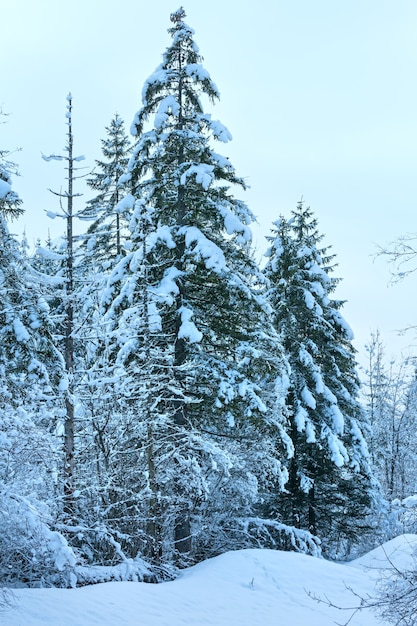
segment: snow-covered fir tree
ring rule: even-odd
[[[2,320],[0,330],[2,335],[1,348],[1,360],[3,371],[1,379],[4,386],[0,402],[8,402],[17,407],[26,403],[32,392],[36,395],[39,391],[35,384],[32,390],[30,382],[32,379],[45,387],[44,391],[47,398],[47,391],[51,392],[51,380],[56,380],[62,363],[53,343],[53,330],[49,318],[49,308],[39,288],[39,282],[19,250],[19,245],[13,236],[9,234],[5,220],[1,216],[0,227],[1,248],[0,252],[1,274]]]
[[[80,212],[80,218],[94,220],[87,232],[81,239],[85,243],[87,256],[92,259],[96,270],[100,264],[108,267],[111,260],[121,255],[122,251],[123,241],[128,231],[126,217],[121,211],[119,201],[125,193],[124,187],[119,181],[120,177],[124,174],[128,163],[131,143],[125,131],[123,120],[116,113],[110,124],[106,129],[107,137],[101,141],[103,158],[96,161],[96,167],[92,174],[87,180],[88,187],[100,193],[87,203],[86,208]]]
[[[294,448],[292,457],[288,464],[289,476],[285,494],[278,494],[274,505],[286,523],[308,529],[320,538],[328,554],[340,553],[365,530],[368,516],[372,512],[374,487],[366,438],[369,433],[369,426],[358,398],[358,382],[352,332],[340,313],[342,302],[331,297],[339,281],[332,276],[334,256],[328,253],[328,249],[319,247],[322,237],[317,230],[317,222],[310,209],[301,201],[289,220],[282,218],[276,221],[269,240],[268,261],[264,273],[270,283],[269,299],[274,310],[275,327],[282,337],[291,368],[289,388],[286,402],[291,426],[290,434]]]
[[[87,180],[89,187],[99,193],[77,214],[82,220],[93,221],[86,233],[78,236],[75,263],[75,285],[77,305],[77,371],[78,423],[79,427],[77,457],[79,487],[84,496],[78,512],[90,528],[97,523],[98,498],[100,503],[106,502],[113,492],[107,483],[105,489],[102,479],[106,474],[101,467],[102,461],[107,468],[110,442],[115,437],[109,426],[109,416],[115,413],[102,379],[106,377],[106,354],[97,355],[97,346],[105,346],[107,329],[103,324],[100,306],[100,295],[112,270],[125,251],[123,246],[129,233],[128,226],[128,216],[121,208],[120,199],[126,192],[126,184],[120,184],[119,179],[126,169],[130,150],[130,141],[125,132],[123,121],[117,113],[106,128],[107,136],[102,142],[102,159],[96,161],[96,168]],[[106,541],[101,536],[101,551],[107,551]],[[92,468],[95,468],[96,481],[91,481]],[[109,437],[105,444],[104,430]],[[95,539],[91,537],[87,541],[95,543]],[[94,552],[95,548],[90,545],[89,550]]]
[[[269,489],[280,490],[286,478],[280,456],[287,454],[281,400],[272,393],[286,368],[278,339],[268,319],[269,308],[262,294],[264,279],[251,255],[251,232],[249,227],[254,218],[246,204],[233,196],[233,188],[246,186],[227,158],[214,151],[214,141],[226,142],[232,139],[228,130],[203,110],[203,99],[214,102],[220,94],[204,67],[191,29],[185,22],[182,8],[172,15],[172,42],[155,72],[146,81],[142,93],[143,105],[135,117],[131,130],[137,139],[124,179],[130,186],[131,194],[120,202],[133,211],[131,223],[132,250],[116,265],[103,298],[109,338],[104,349],[114,369],[108,379],[116,381],[112,398],[117,427],[116,447],[112,447],[109,460],[120,465],[116,519],[124,508],[126,525],[137,536],[136,546],[165,562],[194,560],[237,546],[252,545],[254,528],[263,525],[257,514],[261,493]]]
[[[15,218],[22,214],[23,210],[22,206],[22,201],[17,193],[12,187],[12,174],[17,174],[17,166],[14,162],[10,160],[10,151],[4,149],[0,149],[0,211],[4,217],[6,215],[10,218]],[[0,115],[2,115],[1,110]]]
[[[102,147],[102,159],[96,161],[96,168],[87,180],[89,187],[98,193],[79,214],[80,218],[93,221],[85,234],[79,236],[76,265],[77,299],[79,306],[78,314],[82,352],[82,367],[78,368],[81,375],[79,392],[82,408],[82,445],[79,462],[83,467],[83,473],[88,477],[91,462],[99,464],[102,455],[103,439],[100,435],[111,411],[107,396],[103,391],[102,378],[104,374],[102,359],[97,359],[97,345],[105,345],[106,328],[103,324],[100,308],[100,296],[109,275],[118,260],[125,252],[123,245],[130,234],[128,227],[129,214],[122,210],[123,204],[118,201],[126,194],[126,184],[122,184],[118,181],[127,168],[131,143],[125,131],[123,120],[116,113],[106,131],[108,136],[101,141]],[[91,484],[87,477],[87,483]]]

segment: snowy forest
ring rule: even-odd
[[[338,561],[351,559],[400,534],[417,532],[417,381],[412,358],[397,365],[385,359],[383,338],[376,330],[369,339],[367,369],[359,373],[352,331],[343,316],[336,257],[324,239],[313,211],[303,199],[272,221],[263,263],[256,262],[250,230],[256,216],[239,196],[246,185],[220,147],[232,139],[227,127],[212,117],[211,108],[219,97],[182,8],[171,15],[170,39],[159,66],[144,82],[140,107],[128,132],[118,113],[109,121],[94,170],[86,177],[92,198],[75,202],[83,157],[73,154],[72,95],[66,101],[67,136],[64,152],[42,158],[62,161],[64,188],[55,194],[56,213],[67,226],[61,239],[40,241],[35,251],[9,232],[9,223],[25,210],[15,188],[17,167],[6,147],[0,145],[0,504],[0,586],[72,587],[113,580],[160,582],[174,578],[179,570],[234,549],[260,548],[299,552]]]

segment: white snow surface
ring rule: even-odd
[[[4,626],[251,626],[332,626],[336,623],[346,623],[353,613],[359,599],[353,595],[374,597],[376,581],[383,571],[391,567],[390,560],[398,567],[408,567],[412,562],[412,555],[417,546],[417,535],[404,535],[389,542],[358,559],[346,564],[333,563],[315,557],[281,551],[252,549],[226,553],[183,571],[179,579],[157,585],[131,582],[112,582],[74,589],[14,589],[15,606],[0,613],[0,623]],[[349,626],[371,626],[384,625],[370,609],[366,608],[357,612],[349,622]],[[309,594],[331,602],[343,610],[316,601]]]

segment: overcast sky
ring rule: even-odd
[[[315,213],[326,244],[332,245],[338,261],[337,275],[343,278],[337,296],[347,300],[343,313],[356,335],[355,345],[364,361],[363,349],[371,330],[379,327],[390,357],[415,341],[413,334],[399,338],[395,331],[416,323],[416,276],[399,286],[389,287],[389,268],[383,259],[372,260],[377,244],[384,245],[404,233],[417,231],[416,189],[417,112],[417,2],[413,0],[273,0],[189,0],[183,4],[206,67],[221,92],[221,102],[207,111],[227,125],[233,136],[233,143],[218,146],[252,188],[242,196],[259,219],[254,234],[260,257],[266,247],[264,236],[281,213],[288,216],[302,196]],[[44,210],[57,210],[57,199],[46,189],[65,185],[62,163],[41,161],[41,153],[59,152],[66,143],[66,95],[72,91],[75,154],[83,154],[88,168],[101,156],[100,142],[115,111],[121,114],[128,130],[140,103],[142,84],[160,62],[162,53],[169,44],[169,15],[181,5],[167,0],[71,0],[65,3],[54,0],[2,0],[0,32],[0,106],[9,114],[7,124],[0,125],[0,147],[22,149],[14,155],[22,176],[13,183],[27,209],[24,217],[10,229],[18,233],[25,229],[30,242],[63,232],[63,224],[47,219]]]

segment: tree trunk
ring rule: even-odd
[[[183,489],[177,484],[176,489],[178,501],[178,507],[175,520],[174,535],[174,544],[176,552],[182,555],[191,552],[191,529],[189,505],[184,499]],[[186,340],[178,337],[181,321],[178,311],[183,304],[185,296],[185,290],[180,278],[178,295],[176,299],[177,311],[174,354],[174,374],[184,390],[184,385],[182,367],[186,362],[187,357]],[[180,432],[187,426],[187,406],[185,400],[176,400],[175,405],[174,422]],[[177,211],[177,226],[183,226],[186,209],[184,197],[184,188],[181,183],[178,188]],[[179,106],[178,129],[183,130],[182,93],[182,59],[180,50],[179,59],[179,75],[178,98]],[[176,267],[183,272],[183,257],[185,250],[185,245],[182,241],[176,248],[177,259]],[[184,162],[184,151],[181,143],[178,155],[178,167]],[[177,445],[181,446],[185,436],[180,433]]]
[[[72,382],[74,363],[74,343],[73,339],[74,321],[73,298],[73,183],[73,147],[72,124],[71,120],[72,102],[70,94],[68,100],[68,158],[68,183],[67,206],[67,249],[66,272],[66,312],[65,335],[65,365],[69,383],[66,393],[66,415],[64,431],[64,453],[65,457],[64,468],[64,511],[70,518],[74,517],[75,510],[74,495],[74,424],[75,418]]]
[[[315,489],[313,485],[309,492],[309,497],[308,520],[308,530],[312,535],[317,536],[317,519],[316,515],[315,496]]]

